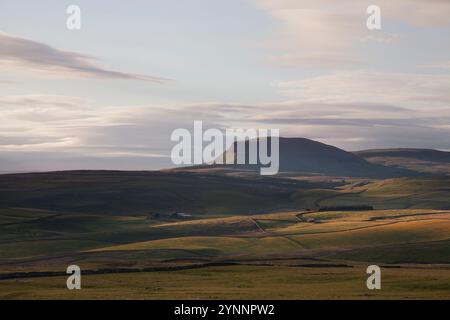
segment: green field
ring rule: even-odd
[[[0,299],[449,299],[450,281],[450,269],[427,269],[416,267],[383,269],[382,290],[367,291],[365,268],[361,267],[347,268],[326,268],[275,266],[243,266],[214,267],[192,270],[168,272],[148,272],[121,274],[89,275],[82,278],[82,290],[65,290],[66,277],[56,277],[4,280],[1,283]]]
[[[218,298],[231,299],[366,299],[427,298],[450,299],[450,216],[447,179],[416,178],[383,180],[331,182],[324,188],[324,178],[282,178],[300,181],[289,188],[280,187],[280,179],[272,182],[276,190],[290,190],[285,202],[286,208],[268,210],[264,213],[248,212],[246,208],[253,206],[254,196],[237,197],[235,192],[211,192],[202,202],[205,208],[223,208],[196,212],[184,220],[166,212],[155,213],[128,211],[122,208],[116,212],[93,212],[93,208],[86,205],[79,212],[67,207],[66,199],[61,209],[48,208],[47,191],[25,196],[33,207],[0,206],[0,299],[7,299],[101,298],[176,299]],[[81,291],[68,291],[65,286],[65,270],[69,264],[80,265],[83,274]],[[382,290],[374,292],[364,287],[367,276],[365,269],[370,263],[382,266]],[[319,211],[307,209],[360,204],[372,205],[376,210]],[[229,207],[240,207],[243,213],[227,212]],[[303,188],[305,184],[319,185],[319,188]],[[86,202],[93,203],[99,198],[94,196]],[[232,201],[241,201],[245,198],[246,206]],[[89,185],[90,190],[97,188]]]
[[[190,298],[304,299],[437,298],[449,298],[450,278],[450,211],[434,210],[376,210],[359,212],[331,212],[303,213],[296,211],[255,215],[200,219],[189,221],[155,223],[139,217],[116,217],[104,220],[109,229],[99,233],[93,216],[67,216],[69,223],[65,224],[64,239],[61,234],[53,234],[54,239],[16,242],[2,241],[1,274],[26,273],[48,271],[48,276],[25,278],[23,276],[2,280],[1,298],[25,299],[38,298],[48,299],[57,298],[130,298],[147,299]],[[99,273],[83,276],[83,290],[76,292],[65,290],[65,277],[53,276],[50,272],[63,272],[68,264],[77,264],[83,269]],[[368,291],[365,287],[365,268],[370,262],[383,266],[383,289],[378,292]],[[57,215],[39,211],[40,217],[29,236],[41,236],[53,230],[52,219],[62,219]],[[129,229],[141,234],[132,234],[134,240],[145,235],[151,240],[114,243],[106,238],[130,237]],[[22,208],[23,223],[34,225]],[[190,270],[169,270],[169,268],[192,266]],[[79,227],[91,223],[91,229]],[[74,239],[75,234],[84,239]],[[326,290],[332,286],[338,290]],[[148,270],[157,267],[158,271]]]

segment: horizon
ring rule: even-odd
[[[128,169],[110,168],[106,169],[96,168],[78,168],[41,170],[8,170],[6,171],[0,170],[0,175],[5,174],[16,174],[39,173],[45,173],[71,171],[162,171],[176,169],[190,168],[198,166],[199,164],[185,165],[176,165],[172,164],[171,166],[153,169],[140,168]],[[402,147],[398,148],[374,149],[353,150],[351,151],[338,148],[343,151],[357,155],[358,152],[375,151],[392,151],[396,150],[407,151],[429,151],[448,152],[450,155],[450,151],[446,150],[431,149],[423,148],[412,148]],[[318,141],[302,137],[285,137],[281,136],[277,138],[280,140],[299,139],[322,143]],[[244,140],[237,140],[234,144],[239,142],[251,140],[250,139],[246,139]],[[201,165],[210,165],[210,163],[204,162],[200,164]],[[333,147],[336,147],[332,145],[321,143]]]

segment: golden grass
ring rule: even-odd
[[[442,219],[435,219],[431,220],[402,221],[386,222],[381,225],[371,226],[353,230],[330,232],[326,232],[314,234],[293,236],[293,238],[307,247],[328,247],[351,248],[366,246],[376,246],[390,244],[399,244],[443,240],[450,238],[450,220]]]
[[[66,290],[66,277],[54,277],[1,281],[0,299],[335,299],[359,299],[363,300],[386,299],[450,299],[450,269],[427,269],[419,267],[392,269],[382,269],[382,290],[369,291],[366,286],[366,264],[351,268],[314,268],[275,266],[236,266],[216,267],[170,272],[148,272],[121,274],[87,275],[82,277],[82,290]]]
[[[135,250],[180,250],[213,252],[215,256],[246,255],[251,256],[277,253],[281,255],[290,254],[308,249],[349,249],[363,247],[436,241],[450,239],[450,212],[433,210],[378,210],[376,211],[344,212],[323,212],[307,214],[303,217],[314,218],[314,222],[304,222],[296,216],[299,212],[287,212],[250,216],[239,216],[223,218],[204,219],[163,224],[158,227],[172,228],[180,228],[185,227],[194,232],[199,228],[213,227],[218,228],[227,224],[232,224],[237,227],[257,223],[259,228],[257,234],[253,230],[243,229],[242,234],[217,236],[186,236],[138,242],[95,249],[90,252],[126,251]]]
[[[267,254],[279,252],[284,252],[286,253],[298,250],[301,248],[298,244],[284,237],[243,238],[231,237],[206,237],[185,237],[173,238],[149,241],[139,242],[129,244],[113,246],[91,250],[89,252],[123,251],[136,250],[159,250],[163,249],[197,251],[208,251],[213,250],[218,252],[222,255],[232,255],[243,254],[248,255],[263,254]]]

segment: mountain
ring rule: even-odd
[[[398,148],[396,149],[378,149],[366,150],[355,152],[355,154],[366,159],[368,161],[374,164],[378,164],[386,166],[405,169],[425,173],[450,175],[450,152],[428,149]]]
[[[279,138],[279,157],[280,161],[279,168],[279,172],[290,172],[309,175],[317,175],[359,177],[382,178],[406,176],[413,176],[418,174],[405,169],[394,168],[372,163],[357,154],[345,151],[336,147],[312,140],[304,138]],[[262,165],[250,165],[248,159],[249,141],[235,143],[233,147],[236,150],[238,144],[245,144],[246,156],[246,160],[245,164],[239,165],[214,165],[198,166],[195,168],[229,168],[249,170],[258,170]],[[267,143],[266,138],[259,142]],[[236,154],[234,153],[235,164],[236,162]],[[228,150],[227,154],[234,150]],[[270,143],[268,148],[270,151]]]

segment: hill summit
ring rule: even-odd
[[[293,172],[302,174],[313,175],[345,176],[354,177],[377,177],[381,178],[405,176],[413,176],[418,174],[411,171],[403,169],[388,167],[378,164],[373,164],[357,154],[345,151],[336,147],[312,140],[304,138],[287,138],[279,137],[279,172]],[[204,166],[199,166],[204,168],[219,167],[230,167],[235,169],[250,170],[258,170],[262,165],[258,158],[258,164],[250,164],[248,160],[249,140],[236,143],[223,155],[231,153],[234,158],[234,164],[223,165],[219,164]],[[236,157],[236,151],[239,144],[245,144],[246,155],[246,159],[245,164],[237,164]],[[270,154],[270,143],[266,141]],[[271,138],[263,138],[266,140]]]

